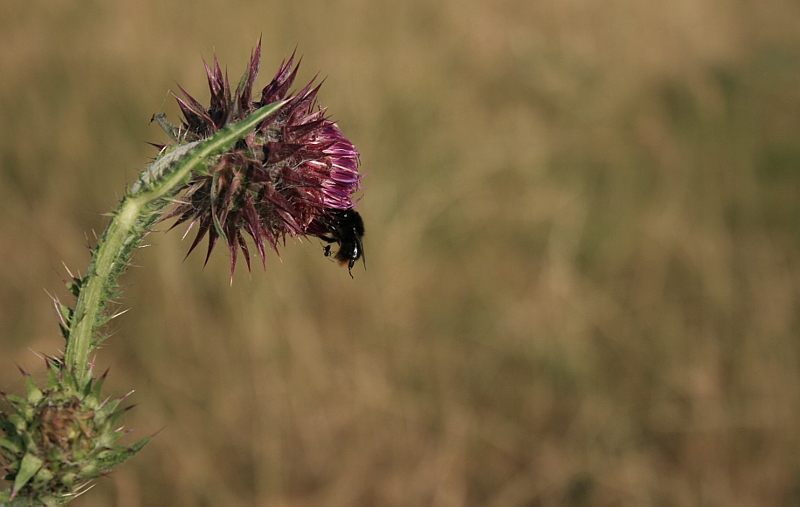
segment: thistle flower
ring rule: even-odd
[[[210,162],[205,173],[193,175],[175,207],[164,219],[178,217],[172,228],[189,220],[189,231],[196,225],[197,231],[189,253],[208,235],[207,260],[220,237],[228,244],[232,277],[240,248],[250,270],[250,254],[245,235],[250,236],[265,268],[265,252],[267,244],[278,253],[278,243],[285,243],[285,237],[316,236],[330,241],[331,226],[340,211],[353,208],[352,196],[360,187],[359,152],[317,104],[316,97],[321,85],[314,86],[314,79],[295,95],[288,95],[299,68],[294,63],[295,54],[283,62],[271,82],[263,88],[259,101],[252,100],[253,87],[259,68],[261,44],[260,40],[234,93],[214,56],[213,69],[204,62],[211,94],[210,104],[207,109],[181,88],[184,98],[176,97],[185,119],[179,129],[158,118],[162,126],[179,143],[201,140],[267,104],[285,101],[281,108],[258,125],[232,148]]]

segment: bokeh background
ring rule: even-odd
[[[263,36],[262,87],[294,48],[303,56],[298,87],[318,74],[326,79],[320,99],[363,155],[367,269],[356,266],[353,279],[323,255],[319,241],[292,242],[249,277],[241,264],[231,287],[224,248],[203,268],[201,251],[186,260],[180,232],[152,234],[122,282],[128,288],[121,303],[132,310],[114,322],[97,366],[112,368],[107,393],[116,396],[136,389],[126,422],[132,441],[159,432],[141,453],[71,505],[80,506],[489,506],[800,506],[800,3],[788,0],[485,0],[201,1],[0,0],[0,390],[23,392],[17,363],[42,378],[44,367],[34,352],[53,354],[64,347],[46,290],[67,299],[62,261],[72,270],[85,271],[93,231],[100,232],[118,197],[157,152],[144,141],[166,141],[150,115],[163,111],[176,122],[175,83],[207,101],[202,59],[217,56],[236,82],[259,36]]]

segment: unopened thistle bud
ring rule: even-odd
[[[118,425],[119,419],[128,409],[118,407],[123,398],[102,399],[101,388],[106,375],[92,379],[90,368],[88,381],[82,383],[57,359],[47,358],[48,379],[46,388],[40,390],[28,374],[24,371],[28,392],[26,398],[0,393],[12,410],[0,418],[0,428],[4,435],[0,440],[0,466],[4,471],[5,479],[13,483],[11,491],[0,493],[0,503],[7,504],[17,500],[26,505],[61,505],[78,494],[93,480],[106,473],[142,448],[149,439],[145,439],[130,447],[117,445],[116,441],[126,433]]]

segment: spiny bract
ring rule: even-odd
[[[0,466],[5,472],[4,479],[13,482],[12,490],[0,493],[0,503],[7,504],[17,498],[26,498],[30,505],[61,505],[84,490],[92,480],[103,475],[143,448],[150,439],[144,439],[130,447],[114,444],[125,432],[118,425],[119,418],[131,407],[120,408],[119,404],[125,398],[102,399],[101,388],[106,375],[93,379],[90,368],[86,382],[80,382],[58,359],[46,358],[48,369],[47,387],[40,391],[28,373],[24,371],[27,387],[27,399],[0,392],[11,410],[7,412],[0,410]]]

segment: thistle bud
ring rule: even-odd
[[[0,493],[0,503],[24,499],[30,505],[61,505],[84,490],[94,480],[140,450],[150,439],[145,439],[129,447],[114,444],[125,432],[116,426],[120,416],[129,409],[118,407],[123,398],[102,400],[100,392],[106,374],[96,379],[90,373],[86,382],[80,386],[73,373],[66,370],[62,361],[47,357],[48,371],[47,387],[40,390],[26,372],[27,398],[1,393],[11,410],[0,412],[0,465],[5,473],[4,479],[13,482],[12,491]]]

